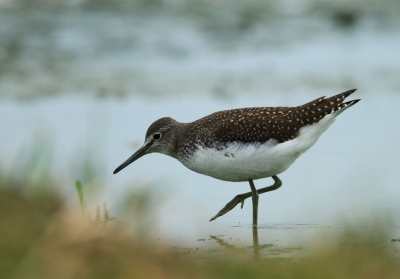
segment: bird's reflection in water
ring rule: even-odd
[[[258,235],[258,228],[256,227],[252,227],[253,243],[253,247],[254,259],[258,260],[260,257],[259,253],[260,249]],[[230,244],[224,240],[220,238],[222,236],[214,236],[210,235],[210,237],[211,239],[216,241],[220,246],[225,248],[228,249],[235,249],[238,248],[234,245]]]
[[[302,245],[281,245],[274,244],[270,242],[278,241],[280,242],[281,238],[284,234],[280,234],[281,237],[269,240],[269,243],[259,243],[259,231],[261,233],[266,230],[270,232],[278,230],[291,231],[297,228],[304,228],[304,225],[280,224],[275,224],[271,225],[265,225],[254,227],[255,226],[247,227],[251,230],[253,245],[245,247],[241,246],[238,246],[235,240],[227,241],[225,235],[218,235],[214,236],[210,235],[210,241],[215,241],[223,249],[219,251],[226,257],[227,253],[222,252],[225,250],[230,252],[227,254],[245,256],[249,256],[253,259],[258,260],[267,257],[281,257],[288,258],[301,257],[305,252]],[[309,229],[322,228],[315,224],[306,224],[307,228]],[[243,226],[234,226],[238,228]]]
[[[210,234],[210,238],[214,240],[222,247],[229,249],[234,249],[237,247],[233,245],[228,243],[222,239],[218,237],[221,237],[219,236],[211,236]]]
[[[253,236],[253,247],[254,255],[254,259],[258,260],[260,258],[259,255],[259,248],[258,232],[258,228],[257,226],[253,226],[252,230]]]

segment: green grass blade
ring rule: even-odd
[[[84,196],[82,182],[80,180],[76,180],[75,185],[76,183],[76,188],[79,196],[80,202],[82,205],[84,202]]]

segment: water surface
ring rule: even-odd
[[[363,20],[353,29],[340,29],[318,19],[259,22],[243,34],[226,37],[205,30],[194,21],[183,18],[167,18],[123,17],[110,14],[93,14],[65,13],[58,17],[45,18],[53,28],[46,33],[28,33],[20,36],[21,56],[11,64],[12,70],[3,74],[0,92],[1,163],[5,169],[17,173],[21,154],[37,141],[43,142],[46,150],[54,155],[51,166],[71,207],[78,203],[73,187],[75,179],[82,179],[82,160],[91,156],[97,167],[97,175],[105,183],[99,195],[88,199],[88,204],[106,202],[114,213],[130,188],[145,188],[160,196],[160,203],[155,205],[151,237],[172,246],[188,248],[250,247],[252,243],[251,225],[251,200],[246,201],[244,209],[237,208],[210,223],[209,219],[237,194],[249,191],[249,184],[224,182],[192,172],[172,158],[158,154],[145,156],[116,175],[111,172],[142,144],[147,127],[158,118],[168,116],[182,122],[190,122],[218,110],[256,106],[296,106],[325,95],[329,96],[354,88],[360,89],[350,98],[362,98],[361,102],[339,116],[337,120],[312,148],[298,159],[289,170],[280,175],[283,185],[279,190],[261,195],[259,213],[259,241],[265,255],[284,254],[296,256],[307,241],[341,229],[361,218],[377,218],[387,225],[392,238],[399,238],[399,189],[397,174],[400,152],[398,148],[400,117],[398,108],[400,104],[399,89],[400,58],[397,47],[400,43],[399,21],[389,19],[384,28],[374,19]],[[255,181],[258,188],[272,184],[272,178]]]

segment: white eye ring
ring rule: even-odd
[[[161,138],[162,134],[158,132],[157,132],[155,133],[154,133],[152,137],[153,137],[154,140],[159,140]]]

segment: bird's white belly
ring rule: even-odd
[[[263,144],[245,144],[237,142],[229,144],[226,148],[219,150],[212,148],[205,148],[199,147],[193,157],[189,160],[182,162],[188,168],[196,172],[216,178],[221,180],[238,182],[269,177],[283,172],[288,169],[293,162],[304,152],[310,148],[317,141],[319,137],[333,122],[337,114],[334,113],[326,116],[318,123],[304,127],[299,131],[300,135],[294,139],[283,143],[278,143],[273,139]]]
[[[188,168],[196,172],[210,176],[221,180],[232,181],[246,181],[249,179],[258,179],[268,177],[285,171],[301,153],[295,154],[280,154],[278,145],[272,146],[265,144],[262,145],[234,143],[222,150],[218,151],[212,148],[199,148],[191,161],[184,163]]]

